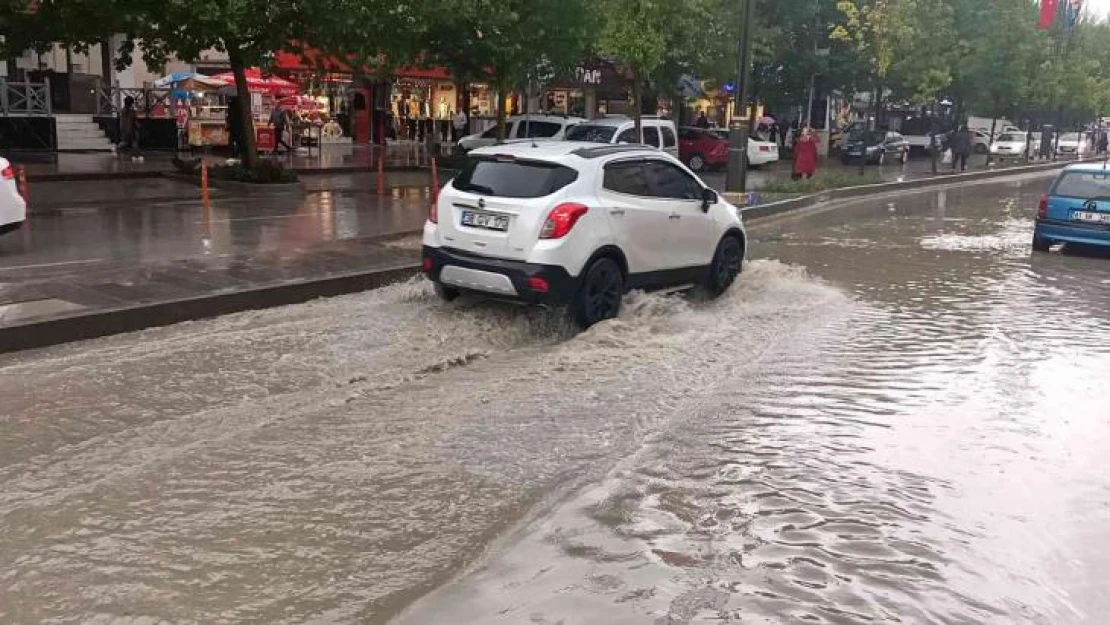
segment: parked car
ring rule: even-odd
[[[1051,185],[1047,194],[1041,197],[1037,213],[1032,245],[1035,251],[1047,251],[1055,243],[1096,245],[1110,247],[1110,173],[1103,163],[1069,165],[1058,174]]]
[[[907,162],[910,148],[909,144],[901,134],[891,131],[854,130],[849,132],[844,142],[844,148],[841,155],[842,162],[847,163],[857,162],[862,156],[869,163],[881,164],[894,161],[904,164]]]
[[[697,286],[711,297],[725,293],[740,272],[748,243],[739,209],[725,201],[674,157],[658,149],[640,145],[599,145],[581,142],[545,142],[536,146],[521,143],[474,150],[462,171],[443,188],[424,225],[422,267],[441,298],[452,300],[465,291],[541,305],[568,306],[574,319],[582,328],[619,314],[623,294],[629,290]]]
[[[565,138],[569,141],[582,141],[594,143],[623,144],[641,144],[660,149],[677,158],[679,154],[677,130],[673,121],[654,116],[646,116],[641,119],[643,135],[642,139],[637,135],[633,119],[625,116],[608,116],[577,125],[568,131]]]
[[[679,131],[679,158],[697,173],[706,168],[719,168],[727,165],[729,156],[728,130],[708,129],[693,127],[681,127]],[[778,144],[753,137],[749,137],[747,148],[748,165],[756,167],[779,160]]]
[[[0,235],[19,229],[24,223],[26,219],[26,204],[17,187],[15,169],[8,160],[0,157]]]
[[[990,153],[1000,158],[1011,158],[1022,157],[1026,154],[1028,145],[1030,155],[1034,154],[1033,145],[1028,142],[1026,133],[1022,132],[1008,132],[1000,134],[996,140],[990,145]]]
[[[525,140],[534,138],[541,139],[560,140],[564,138],[567,129],[585,121],[584,118],[569,116],[536,114],[526,116],[522,115],[509,117],[506,121],[505,141]],[[458,145],[464,152],[497,143],[497,129],[496,125],[481,133],[471,134],[460,139]]]
[[[1064,133],[1060,135],[1056,147],[1057,154],[1063,156],[1075,156],[1082,159],[1093,151],[1093,146],[1089,143],[1086,135],[1076,132]]]

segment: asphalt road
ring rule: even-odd
[[[440,304],[420,280],[332,299],[0,357],[0,622],[347,623],[773,623],[792,622],[1099,623],[1110,610],[1110,481],[1104,469],[1110,399],[1110,259],[1070,254],[1030,255],[1031,212],[1048,179],[1044,177],[887,197],[764,222],[753,227],[754,256],[734,290],[714,303],[633,293],[620,318],[576,336],[560,314],[474,301]]]

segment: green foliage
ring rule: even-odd
[[[804,195],[832,189],[876,184],[883,181],[877,172],[866,169],[863,175],[853,172],[838,171],[826,172],[819,172],[811,178],[795,180],[788,179],[780,180],[772,180],[758,190],[762,193],[793,195]]]

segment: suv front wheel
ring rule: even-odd
[[[603,257],[594,261],[583,274],[583,279],[571,305],[571,313],[576,323],[584,329],[606,319],[618,317],[624,292],[623,276],[619,266],[611,259]]]
[[[710,298],[716,298],[728,290],[742,270],[743,257],[744,253],[742,244],[736,236],[728,235],[720,241],[705,279],[702,286],[706,296]]]

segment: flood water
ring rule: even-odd
[[[1029,254],[1032,210],[1047,178],[887,198],[752,226],[757,255],[736,287],[717,303],[632,294],[621,318],[576,336],[558,314],[469,301],[443,306],[419,281],[362,294],[0,357],[0,622],[7,623],[601,623],[1103,623],[1110,603],[1110,479],[1104,469],[1110,426],[1110,258]]]

